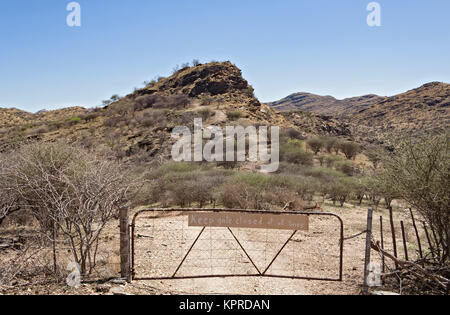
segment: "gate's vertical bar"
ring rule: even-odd
[[[405,222],[401,221],[401,227],[403,243],[405,258],[406,261],[409,261],[408,250],[407,248],[406,237],[404,223]]]
[[[423,254],[421,242],[418,230],[414,216],[412,209],[413,208],[409,208],[412,220],[412,221],[416,236],[418,245],[420,258],[423,259]]]
[[[394,224],[393,215],[393,211],[392,207],[389,207],[389,212],[391,229],[392,235],[393,247],[394,257],[397,258],[398,258],[397,250],[396,237]],[[399,263],[395,262],[395,268],[398,269],[398,264]]]
[[[126,279],[129,282],[131,282],[130,263],[130,240],[128,208],[122,207],[120,210],[120,255],[121,273],[121,277]]]
[[[371,247],[372,227],[373,209],[369,209],[368,211],[367,222],[366,243],[365,257],[364,274],[364,278],[363,293],[365,296],[368,292],[369,285],[368,282],[369,270],[368,270],[370,262]]]

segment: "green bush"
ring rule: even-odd
[[[342,160],[342,158],[340,156],[336,155],[328,155],[325,159],[325,163],[328,168],[333,168],[337,162],[343,161]]]
[[[302,147],[303,146],[302,142],[298,141],[291,141],[280,145],[280,157],[281,161],[289,162],[290,163],[309,166],[313,166],[313,154],[304,150]]]
[[[243,114],[239,111],[228,111],[226,114],[228,119],[231,120],[237,120],[243,117]]]
[[[308,147],[314,152],[315,156],[316,155],[320,152],[324,145],[324,141],[320,138],[314,138],[307,140],[307,142]]]
[[[354,142],[350,141],[344,141],[339,143],[339,147],[342,152],[343,152],[347,159],[354,159],[360,151],[360,145]]]
[[[77,125],[75,124],[81,123],[82,119],[79,117],[73,117],[67,120],[67,124],[70,126]]]
[[[335,166],[337,170],[347,175],[348,176],[353,176],[356,174],[357,170],[355,166],[351,162],[347,161],[343,161],[336,163],[336,165]]]
[[[214,113],[211,109],[207,108],[203,108],[196,112],[199,114],[203,121],[205,121],[209,119]]]

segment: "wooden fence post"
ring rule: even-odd
[[[121,273],[121,277],[127,280],[127,282],[131,282],[130,261],[130,242],[129,223],[128,208],[124,207],[120,209],[120,255]]]
[[[370,262],[371,248],[372,226],[373,210],[369,208],[368,213],[367,221],[366,242],[365,257],[364,274],[364,278],[363,293],[365,296],[368,292],[369,286],[368,282],[369,270],[368,270]]]

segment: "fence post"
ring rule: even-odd
[[[405,222],[401,221],[401,228],[403,243],[405,259],[407,261],[409,261],[409,257],[408,252],[407,243],[405,230],[404,223]]]
[[[368,292],[369,285],[368,282],[369,270],[368,270],[370,262],[371,248],[372,225],[373,212],[372,208],[368,210],[367,224],[366,241],[365,257],[364,274],[364,278],[363,293],[365,296]]]
[[[397,258],[398,258],[397,251],[396,237],[394,223],[393,214],[393,210],[391,206],[389,207],[389,211],[391,230],[392,235],[393,249],[394,257]],[[398,269],[398,264],[399,263],[395,262],[395,268]]]
[[[129,223],[128,208],[124,207],[120,209],[120,256],[121,273],[121,277],[127,280],[127,282],[131,282],[130,263],[130,242]]]
[[[384,239],[383,222],[383,218],[384,217],[380,216],[380,231],[381,245],[381,249],[384,250]],[[382,273],[385,273],[386,266],[385,261],[385,257],[386,256],[382,255]]]
[[[414,216],[412,209],[413,208],[409,208],[412,220],[412,221],[416,236],[419,250],[420,258],[423,259],[423,254],[421,242],[417,227]]]

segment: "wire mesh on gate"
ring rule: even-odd
[[[132,275],[134,280],[153,280],[218,277],[242,277],[257,276],[336,281],[342,281],[343,247],[343,222],[339,216],[329,213],[318,213],[217,209],[149,209],[136,212],[131,225],[132,249]],[[310,222],[309,231],[301,231],[270,229],[217,227],[193,227],[188,225],[188,213],[232,213],[255,214],[259,213],[270,214],[308,215]],[[337,217],[338,225],[334,222]]]

